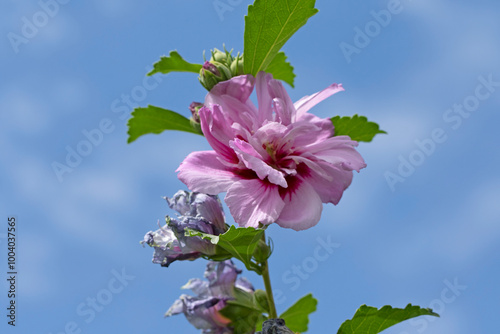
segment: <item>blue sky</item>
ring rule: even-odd
[[[270,265],[274,288],[287,296],[278,301],[278,311],[284,311],[293,301],[310,292],[319,298],[318,311],[311,316],[310,333],[333,332],[362,305],[402,307],[409,303],[435,308],[443,317],[402,324],[385,331],[389,334],[422,333],[459,334],[496,332],[499,294],[500,183],[497,127],[499,122],[500,82],[499,3],[491,0],[473,1],[402,0],[390,19],[377,26],[372,12],[396,8],[393,1],[317,1],[318,14],[288,42],[284,49],[297,74],[296,87],[289,92],[294,100],[322,89],[335,81],[347,89],[312,109],[320,117],[361,114],[380,124],[388,133],[358,147],[369,165],[355,179],[338,206],[325,205],[321,222],[315,228],[299,233],[273,226],[268,230],[276,246]],[[201,63],[203,50],[225,46],[243,51],[243,17],[251,1],[232,1],[231,10],[219,15],[212,0],[168,1],[95,0],[67,2],[45,17],[40,2],[5,0],[0,5],[0,111],[0,171],[2,226],[0,237],[2,276],[6,273],[5,238],[7,216],[18,216],[18,322],[15,330],[5,323],[6,292],[1,293],[2,333],[134,333],[151,331],[198,333],[182,316],[166,319],[161,316],[181,293],[180,287],[190,278],[203,276],[204,262],[175,263],[167,270],[151,263],[152,250],[139,246],[139,240],[167,214],[173,214],[161,198],[184,188],[173,172],[190,151],[209,149],[202,137],[175,132],[146,136],[127,146],[126,116],[131,109],[124,100],[129,96],[132,106],[158,105],[188,115],[188,106],[193,100],[202,101],[206,92],[192,74],[174,74],[143,82],[146,71],[160,56],[176,49],[189,61]],[[89,132],[101,126],[108,130],[84,158],[59,180],[52,167],[54,162],[64,163],[69,150],[75,150]],[[313,255],[323,240],[331,240],[336,246],[325,260],[318,261]],[[23,24],[39,22],[22,43],[11,43],[12,35],[23,36]],[[370,34],[368,41],[355,40],[357,28]],[[357,47],[357,52],[346,57],[340,45]],[[257,287],[264,286],[257,276],[244,272]],[[93,310],[89,305],[94,299],[104,301]],[[2,292],[8,287],[2,278]]]

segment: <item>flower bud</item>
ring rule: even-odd
[[[234,58],[230,66],[230,68],[232,76],[236,76],[243,75],[244,73],[244,69],[243,56],[239,56],[238,54],[238,56]]]
[[[203,103],[197,102],[192,102],[189,107],[190,110],[192,114],[191,120],[196,123],[200,123],[199,113],[198,113],[201,108],[203,107]]]
[[[235,76],[243,74],[243,57],[238,54],[236,57],[231,56],[231,51],[221,51],[217,49],[213,49],[210,61],[205,61],[200,71],[199,80],[202,85],[208,90],[210,91],[217,83],[228,80]]]
[[[233,60],[233,56],[232,58],[231,52],[226,51],[224,52],[221,51],[216,48],[215,47],[213,51],[212,49],[212,54],[211,61],[225,64],[230,64]]]

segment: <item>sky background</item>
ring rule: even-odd
[[[190,151],[210,149],[203,137],[176,131],[144,136],[128,146],[126,122],[131,108],[121,101],[123,95],[129,95],[134,106],[156,105],[188,115],[191,101],[202,101],[206,93],[194,74],[173,74],[146,81],[151,90],[142,89],[149,66],[173,49],[190,62],[202,62],[202,50],[225,46],[243,51],[244,16],[251,1],[232,1],[231,10],[218,14],[212,0],[157,1],[106,0],[66,1],[52,17],[40,13],[43,9],[38,1],[3,0],[0,4],[0,203],[1,333],[199,333],[181,316],[163,319],[163,314],[182,292],[179,288],[191,278],[203,276],[205,261],[177,262],[167,269],[151,263],[152,249],[141,247],[139,240],[171,211],[162,198],[185,188],[173,172]],[[295,89],[289,91],[293,101],[337,82],[347,89],[316,106],[312,112],[321,117],[365,115],[389,133],[358,147],[369,166],[357,175],[338,206],[325,205],[321,222],[315,227],[300,233],[272,226],[267,234],[274,239],[275,250],[270,262],[273,287],[287,297],[278,299],[278,312],[282,312],[296,300],[311,291],[319,300],[318,311],[310,316],[309,333],[333,333],[360,305],[404,307],[408,303],[434,308],[441,316],[401,324],[383,332],[389,334],[458,334],[498,332],[500,225],[499,125],[500,84],[485,87],[481,80],[500,82],[500,2],[491,0],[467,1],[401,0],[400,10],[355,53],[347,58],[339,45],[355,45],[355,29],[375,28],[373,13],[387,9],[389,1],[316,1],[320,12],[283,47],[297,74]],[[6,325],[6,224],[10,214],[18,218],[18,315],[16,328]],[[83,160],[60,180],[52,168],[54,161],[63,164],[69,151],[86,139],[83,133],[97,128],[107,122],[110,130]],[[314,251],[321,243],[318,238],[339,244],[324,262],[314,260]],[[23,35],[22,26],[36,18],[39,25],[23,43],[14,48],[8,36]],[[388,183],[386,175],[397,175],[403,160],[417,163],[393,184]],[[419,143],[430,143],[436,130],[440,139],[427,154],[419,153]],[[121,290],[109,288],[117,272],[128,276]],[[86,303],[96,297],[106,302],[93,315]],[[460,116],[449,109],[467,102],[472,111]],[[258,276],[243,271],[256,287],[264,286]],[[294,266],[306,273],[300,277],[292,272]],[[475,99],[476,90],[484,99]]]

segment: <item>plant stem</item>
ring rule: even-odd
[[[262,276],[264,281],[265,289],[267,296],[269,307],[269,315],[270,319],[275,319],[278,317],[274,300],[269,273],[268,260],[266,260],[263,264],[263,269]],[[264,233],[263,238],[265,241],[265,235]]]

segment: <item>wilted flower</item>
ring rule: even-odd
[[[307,112],[315,105],[333,94],[343,90],[341,85],[334,84],[315,94],[303,98],[294,104],[281,83],[268,74],[260,72],[256,79],[249,75],[239,76],[218,84],[208,93],[203,106],[199,111],[202,131],[214,151],[192,152],[178,168],[178,178],[192,190],[213,194],[228,191],[225,200],[232,215],[240,226],[258,226],[275,222],[283,227],[301,230],[314,226],[320,219],[323,203],[338,203],[344,191],[351,183],[353,170],[358,171],[366,166],[363,159],[355,149],[358,143],[345,136],[335,136],[333,123],[328,119],[321,119]],[[255,107],[249,98],[254,88],[255,80],[259,108]]]
[[[171,198],[165,198],[170,208],[176,210],[179,214],[177,218],[167,217],[165,226],[161,226],[156,232],[151,231],[146,234],[142,243],[145,243],[154,248],[153,263],[157,263],[167,267],[173,262],[177,260],[193,260],[198,258],[203,255],[211,255],[215,254],[215,246],[209,241],[196,236],[192,237],[185,236],[185,231],[187,228],[200,231],[209,234],[218,235],[225,232],[226,228],[222,206],[217,196],[213,196],[200,193],[193,193],[185,191],[179,191]]]
[[[233,330],[227,326],[232,322],[218,312],[225,307],[228,300],[235,299],[234,289],[237,288],[252,294],[254,290],[251,284],[245,278],[236,278],[242,272],[235,267],[231,260],[227,260],[222,262],[208,262],[205,274],[206,280],[196,279],[192,279],[182,288],[192,290],[197,296],[182,295],[170,308],[165,315],[167,317],[178,314],[183,313],[189,322],[198,329],[202,329],[202,333],[207,334],[232,334]]]

